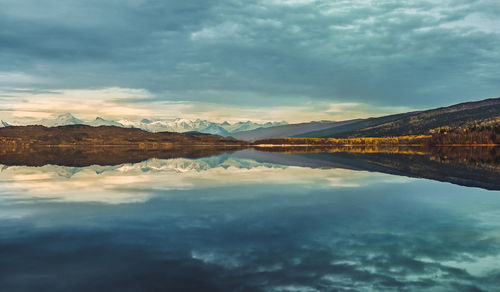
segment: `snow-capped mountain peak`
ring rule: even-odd
[[[226,121],[220,123],[199,119],[192,120],[184,118],[166,119],[157,119],[145,118],[138,120],[129,120],[125,119],[117,121],[105,119],[101,117],[97,117],[93,120],[86,122],[75,117],[70,113],[65,113],[51,119],[43,119],[38,122],[33,123],[50,127],[69,125],[83,124],[96,127],[99,126],[112,126],[132,128],[138,128],[152,132],[196,132],[226,136],[230,135],[237,132],[251,130],[263,127],[268,127],[286,124],[286,122],[277,122],[257,123],[250,121],[241,121],[232,124]],[[10,126],[11,125],[1,120],[0,127]]]
[[[50,127],[62,126],[66,125],[70,125],[83,124],[83,121],[76,118],[70,113],[65,113],[58,116],[54,119],[42,119],[39,123],[39,124]]]
[[[99,126],[113,126],[124,127],[124,125],[118,122],[111,120],[106,120],[100,117],[96,117],[95,120],[92,121],[88,123],[85,124],[96,127]]]

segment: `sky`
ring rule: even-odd
[[[243,120],[300,122],[314,120],[339,120],[388,114],[436,107],[500,96],[500,2],[493,0],[386,1],[276,0],[249,1],[239,0],[65,0],[0,0],[0,119],[8,121],[24,121],[51,117],[59,113],[70,112],[78,118],[89,119],[99,116],[110,119],[171,118],[198,118],[216,121],[239,121]]]

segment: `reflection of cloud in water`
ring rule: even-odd
[[[488,291],[496,289],[500,276],[498,265],[500,258],[500,201],[498,193],[446,184],[361,171],[285,166],[223,155],[200,159],[149,160],[141,163],[102,167],[73,168],[53,166],[35,167],[3,167],[0,177],[0,286],[7,291],[29,290],[72,291],[142,291],[236,291],[424,291]]]
[[[496,289],[500,273],[496,260],[500,254],[500,200],[497,193],[422,180],[412,180],[406,184],[376,183],[393,177],[358,172],[288,167],[284,169],[260,166],[248,169],[215,168],[199,171],[199,180],[185,180],[178,190],[164,192],[165,185],[155,184],[165,178],[190,177],[191,171],[155,171],[156,165],[145,164],[151,177],[158,176],[158,181],[153,180],[150,200],[136,204],[96,204],[41,200],[36,204],[0,205],[1,210],[23,211],[29,209],[34,211],[16,219],[0,220],[0,287],[15,292],[20,283],[11,279],[33,279],[24,283],[25,290],[89,291],[141,291],[340,291],[344,290],[365,291],[490,291]],[[131,192],[145,187],[141,181],[141,167],[124,171],[140,178],[131,185],[120,188]],[[331,176],[345,178],[345,182],[360,186],[329,188]],[[221,183],[212,179],[228,172],[244,182]],[[302,184],[283,181],[278,174],[276,179],[270,174],[293,171],[283,177],[287,179],[298,176]],[[119,168],[101,173],[102,177],[124,177]],[[485,224],[476,215],[487,212],[491,221]],[[65,182],[90,174],[83,169]],[[245,183],[246,174],[254,177]],[[250,182],[261,176],[259,183]]]
[[[50,198],[55,200],[72,201],[92,201],[110,203],[120,203],[139,202],[147,200],[158,190],[179,190],[238,185],[249,185],[258,183],[277,184],[293,184],[302,188],[319,187],[329,188],[336,187],[353,187],[381,182],[406,182],[410,179],[381,174],[339,169],[316,169],[267,163],[260,163],[249,159],[233,158],[227,155],[196,159],[188,159],[182,158],[166,160],[154,159],[134,164],[125,164],[113,166],[92,166],[83,168],[48,165],[41,167],[28,167],[14,166],[4,168],[0,175],[0,180],[3,188],[24,197]]]

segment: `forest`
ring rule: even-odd
[[[260,147],[295,146],[322,146],[335,147],[358,146],[431,146],[458,145],[500,145],[500,125],[493,126],[477,126],[466,128],[460,128],[453,130],[448,130],[442,129],[433,133],[432,135],[415,135],[388,137],[370,137],[348,138],[287,138],[265,139],[255,141],[253,145]]]
[[[442,130],[432,135],[428,143],[435,146],[440,145],[500,145],[500,125],[496,125],[494,126],[478,126],[467,128],[451,130]]]

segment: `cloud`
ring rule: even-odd
[[[145,89],[121,88],[114,87],[99,89],[70,89],[34,90],[23,88],[16,88],[0,91],[0,103],[4,106],[0,110],[0,119],[16,124],[29,124],[41,118],[50,118],[66,112],[72,113],[78,118],[85,120],[92,120],[97,116],[114,120],[127,119],[139,120],[145,118],[174,119],[172,118],[204,119],[221,122],[226,121],[234,122],[251,120],[260,122],[275,121],[302,122],[313,120],[345,120],[353,117],[363,118],[411,110],[403,107],[379,106],[374,106],[358,103],[327,103],[323,101],[305,101],[299,105],[287,105],[263,104],[255,105],[250,103],[235,105],[228,103],[211,103],[196,101],[195,95],[200,93],[209,96],[218,95],[219,91],[197,92],[188,92],[186,96],[190,100],[161,99],[162,94],[155,94]],[[252,92],[223,92],[239,98],[250,100],[256,98]],[[162,93],[170,96],[174,93]]]
[[[193,41],[204,40],[210,40],[214,41],[223,39],[228,38],[237,39],[240,33],[241,27],[238,23],[226,22],[213,27],[205,27],[198,31],[191,33],[191,38]]]
[[[388,175],[376,177],[371,173],[348,171],[344,177],[363,182],[370,176],[375,180],[361,187],[325,187],[309,174],[315,171],[327,173],[331,170],[301,169],[304,178],[296,173],[293,177],[309,181],[306,188],[304,182],[275,184],[275,178],[267,172],[255,176],[261,178],[246,187],[242,184],[228,185],[233,179],[226,180],[225,184],[199,184],[200,188],[166,189],[148,190],[156,195],[146,201],[132,200],[125,204],[107,204],[91,203],[67,196],[67,200],[29,199],[14,198],[19,193],[11,189],[1,188],[0,208],[12,216],[0,221],[0,255],[2,260],[0,283],[8,291],[46,289],[79,291],[100,290],[125,290],[132,287],[138,290],[155,290],[159,287],[173,287],[180,291],[223,291],[246,290],[250,291],[327,290],[370,290],[385,291],[412,290],[489,291],[498,288],[499,268],[498,193],[421,180],[412,180],[403,185],[381,183]],[[178,183],[174,175],[166,179],[157,173],[150,173],[155,186]],[[134,182],[128,186],[142,198]],[[274,167],[271,172],[277,173],[288,170]],[[33,280],[20,283],[19,278],[28,278]],[[479,220],[485,211],[490,217]],[[141,173],[129,172],[132,177]],[[182,172],[178,177],[190,176]],[[90,197],[95,189],[88,189]],[[235,177],[245,179],[245,175]]]
[[[358,103],[373,106],[389,106],[421,109],[500,95],[499,53],[500,35],[496,29],[500,12],[498,2],[491,0],[463,1],[370,1],[280,0],[249,3],[235,0],[185,1],[98,1],[84,2],[72,0],[64,2],[49,0],[42,7],[33,0],[14,1],[1,0],[0,27],[7,28],[0,32],[0,61],[4,78],[1,87],[37,90],[84,90],[110,88],[140,88],[152,93],[158,101],[184,101],[231,106],[298,106],[310,101],[321,103]]]
[[[113,117],[124,116],[146,116],[150,113],[150,109],[139,106],[132,106],[126,102],[129,101],[146,100],[152,96],[147,90],[140,89],[118,88],[105,88],[96,90],[85,89],[77,90],[52,90],[45,92],[39,92],[21,89],[16,89],[8,91],[6,95],[0,95],[0,101],[3,107],[0,112],[4,119],[13,119],[20,123],[26,123],[35,118],[50,117],[56,114],[67,112],[72,112],[91,120],[100,114]]]
[[[38,78],[21,72],[1,72],[0,70],[0,86],[14,86],[18,84],[31,83],[35,82],[39,80]]]
[[[284,5],[297,6],[311,4],[317,1],[315,0],[273,0],[269,2],[276,5]]]

